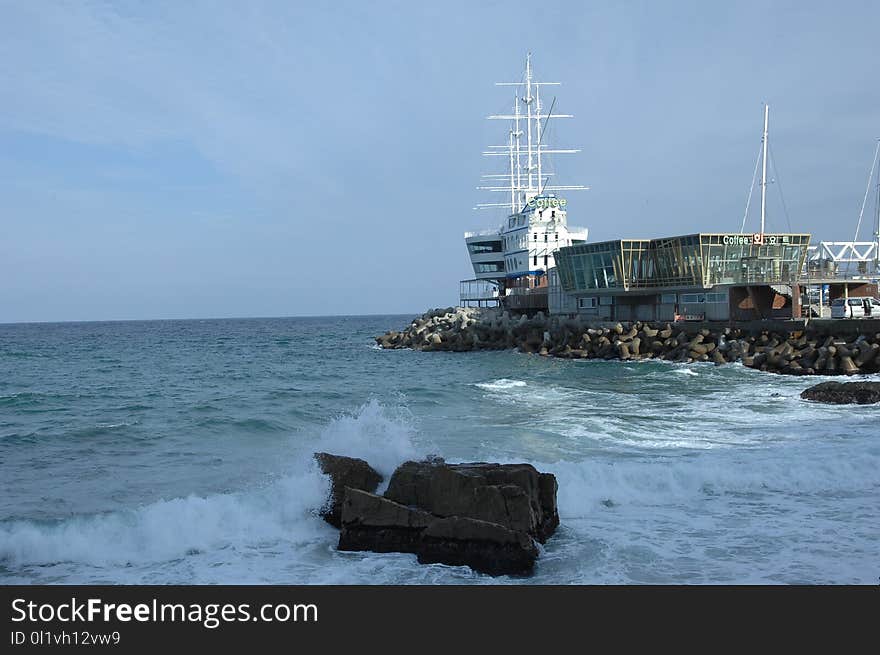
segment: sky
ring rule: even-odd
[[[811,232],[816,240],[852,240],[880,127],[880,2],[864,2],[386,2],[40,2],[0,1],[0,322],[406,313],[457,303],[458,281],[472,276],[462,232],[496,226],[504,216],[472,207],[499,199],[477,190],[481,173],[500,172],[498,159],[480,156],[487,145],[505,143],[507,125],[484,117],[512,108],[511,90],[493,83],[520,80],[530,50],[537,78],[557,82],[555,112],[574,114],[574,119],[551,121],[547,142],[583,150],[552,161],[559,184],[587,184],[591,190],[567,194],[569,223],[590,228],[590,240],[668,236],[702,231],[739,232],[760,144],[764,101],[770,104],[771,178],[767,231]],[[753,202],[746,231],[758,231],[759,203]],[[871,221],[867,219],[859,238],[869,239]]]

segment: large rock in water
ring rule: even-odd
[[[440,462],[411,462],[403,463],[393,474],[385,496],[398,503],[418,507],[440,517],[464,517],[497,524],[513,531],[523,532],[543,543],[555,530],[559,523],[556,501],[557,484],[554,475],[540,473],[530,464],[495,464],[483,463],[447,464]]]
[[[337,528],[341,527],[341,509],[346,487],[370,492],[374,492],[383,479],[365,460],[319,452],[314,455],[323,473],[327,474],[331,480],[331,490],[327,505],[322,511],[322,517],[329,523]]]
[[[379,481],[370,477],[371,489],[362,490],[340,478],[337,487],[342,495],[338,511],[340,526],[339,550],[415,553],[420,562],[470,566],[475,570],[493,575],[529,573],[533,568],[539,552],[534,540],[543,542],[554,532],[559,523],[556,501],[557,485],[554,475],[541,473],[529,464],[491,464],[487,463],[447,464],[440,459],[421,462],[406,462],[394,472],[384,497],[372,493]],[[357,461],[356,470],[363,471],[364,461],[317,454],[320,462],[341,465],[339,459],[347,460],[344,472]]]
[[[833,381],[819,384],[804,390],[801,394],[802,398],[813,401],[834,404],[871,404],[880,402],[880,382],[850,382],[842,383]]]
[[[539,552],[532,538],[524,532],[511,530],[495,523],[462,517],[438,517],[420,509],[405,506],[383,497],[351,488],[346,488],[341,513],[342,525],[337,549],[347,551],[401,552],[416,554],[420,563],[442,563],[450,565],[467,565],[477,571],[493,575],[529,573],[533,568]]]

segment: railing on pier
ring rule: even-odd
[[[461,306],[468,306],[487,307],[498,306],[500,302],[498,285],[488,280],[474,279],[460,281],[460,288],[459,301]]]

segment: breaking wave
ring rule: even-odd
[[[519,380],[502,378],[494,381],[483,383],[476,383],[474,386],[487,390],[494,391],[498,391],[522,387],[527,387],[527,382]]]
[[[396,466],[406,459],[425,456],[413,445],[413,425],[403,412],[371,401],[352,414],[340,416],[330,421],[310,448],[297,455],[290,470],[278,478],[259,487],[237,492],[161,500],[132,509],[52,521],[5,521],[0,524],[0,559],[6,566],[47,565],[70,562],[94,566],[129,565],[171,561],[210,551],[228,551],[242,555],[255,548],[275,547],[291,551],[316,540],[332,545],[335,534],[317,515],[329,492],[329,480],[319,470],[312,456],[312,451],[323,450],[366,459],[387,479]]]

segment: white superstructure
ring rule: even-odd
[[[546,155],[576,153],[580,150],[550,147],[545,141],[547,126],[551,119],[573,117],[568,114],[554,113],[556,98],[552,99],[548,110],[541,98],[542,87],[560,85],[554,82],[540,82],[533,79],[530,53],[527,57],[524,78],[521,82],[502,82],[495,85],[515,87],[513,110],[512,114],[492,115],[487,119],[510,121],[507,144],[489,147],[483,156],[504,158],[507,171],[482,176],[487,184],[476,188],[485,191],[503,193],[506,197],[505,201],[478,204],[477,209],[507,209],[506,217],[499,228],[482,232],[464,233],[476,281],[484,281],[484,290],[466,292],[462,286],[462,301],[496,298],[516,309],[538,309],[546,306],[547,272],[555,266],[554,254],[558,248],[586,241],[588,229],[569,227],[567,221],[568,201],[559,193],[587,189],[581,185],[561,185],[549,183],[554,173],[547,170]]]

